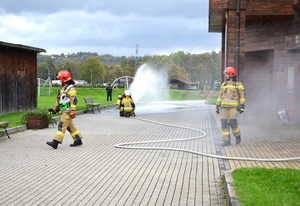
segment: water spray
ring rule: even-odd
[[[151,101],[155,101],[164,99],[168,99],[168,80],[167,69],[156,69],[152,67],[148,64],[143,64],[143,65],[139,67],[132,83],[129,88],[132,94],[133,100],[134,98],[135,103]]]

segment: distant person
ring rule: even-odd
[[[245,98],[244,87],[242,83],[236,81],[236,77],[237,73],[235,67],[227,67],[224,71],[224,78],[225,82],[221,86],[219,95],[217,99],[216,106],[216,113],[218,114],[221,112],[221,121],[222,135],[224,142],[221,146],[227,146],[231,144],[230,131],[230,126],[232,131],[232,132],[236,139],[236,144],[239,144],[241,141],[241,135],[239,126],[237,120],[238,112],[242,114],[245,110]],[[221,111],[220,110],[221,107]]]
[[[111,85],[112,84],[108,84],[107,88],[106,86],[107,97],[107,101],[112,101],[112,93],[113,89]]]
[[[76,117],[76,105],[77,103],[76,90],[74,86],[75,82],[72,79],[70,72],[66,70],[63,70],[58,73],[57,78],[60,78],[62,85],[62,87],[56,101],[53,110],[52,108],[52,113],[57,113],[58,111],[61,115],[60,121],[58,124],[58,129],[53,140],[47,143],[47,144],[57,150],[58,144],[62,143],[65,135],[66,129],[70,133],[74,141],[74,143],[69,146],[74,147],[82,145],[82,137],[79,131],[75,127],[72,119]]]

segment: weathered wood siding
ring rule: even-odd
[[[247,0],[249,1],[245,1],[247,10],[247,16],[253,15],[264,16],[271,16],[292,15],[293,13],[293,9],[291,5],[293,5],[294,0]]]
[[[297,39],[300,34],[299,22],[294,15],[270,18],[270,17],[251,18],[250,16],[246,22],[245,43],[245,51],[244,68],[240,78],[247,82],[252,81],[251,84],[247,83],[248,96],[251,114],[265,114],[263,117],[271,117],[276,118],[277,111],[281,109],[292,109],[296,115],[296,121],[300,121],[297,117],[300,115],[299,102],[299,97],[300,93],[296,87],[300,81],[299,69],[300,59],[300,42],[297,43]],[[275,9],[274,12],[285,13],[291,13],[288,8],[280,12]],[[255,79],[251,73],[255,67],[259,69],[254,72],[257,76]],[[267,13],[266,9],[263,5],[261,10]],[[259,99],[259,104],[255,104],[255,100]],[[291,4],[288,7],[293,8]],[[266,115],[267,111],[270,115]],[[250,13],[247,8],[247,13]],[[276,3],[282,5],[278,2]],[[254,106],[259,105],[259,107]]]
[[[286,45],[285,41],[288,34],[292,34],[293,30],[293,17],[284,17],[279,20],[265,20],[262,18],[255,21],[247,21],[247,27],[246,34],[245,42],[246,40],[245,49],[246,52],[253,51],[267,50],[271,49],[280,50],[286,50]]]
[[[0,91],[0,115],[34,109],[37,107],[37,57],[36,52],[33,52],[26,50],[14,48],[12,47],[0,46],[0,80],[1,84]]]
[[[239,45],[240,55],[240,62],[239,66],[237,64],[236,66],[237,58],[236,52],[237,46],[237,34],[236,23],[237,25],[236,18],[236,11],[234,10],[229,10],[228,14],[227,29],[227,44],[226,42],[227,48],[227,56],[224,58],[228,59],[226,61],[228,66],[235,66],[239,71],[239,67],[244,67],[243,66],[243,62],[245,46],[245,27],[246,21],[245,10],[241,10],[240,13],[240,27],[239,31],[240,35]]]

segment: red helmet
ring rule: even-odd
[[[226,67],[224,71],[224,75],[225,73],[229,74],[229,75],[231,78],[236,76],[237,74],[235,67],[229,66],[231,67]]]
[[[65,70],[62,70],[58,73],[57,78],[60,78],[63,83],[67,82],[72,79],[71,74],[69,71]]]

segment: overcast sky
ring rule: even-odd
[[[169,54],[180,50],[189,53],[202,53],[208,51],[219,51],[221,42],[221,33],[208,33],[208,4],[209,0],[51,0],[2,0],[0,5],[0,41],[36,47],[45,49],[48,54],[64,54],[81,52],[96,52],[100,55],[105,54],[110,54],[116,56],[136,56],[136,45],[138,45],[138,56],[151,55]]]

